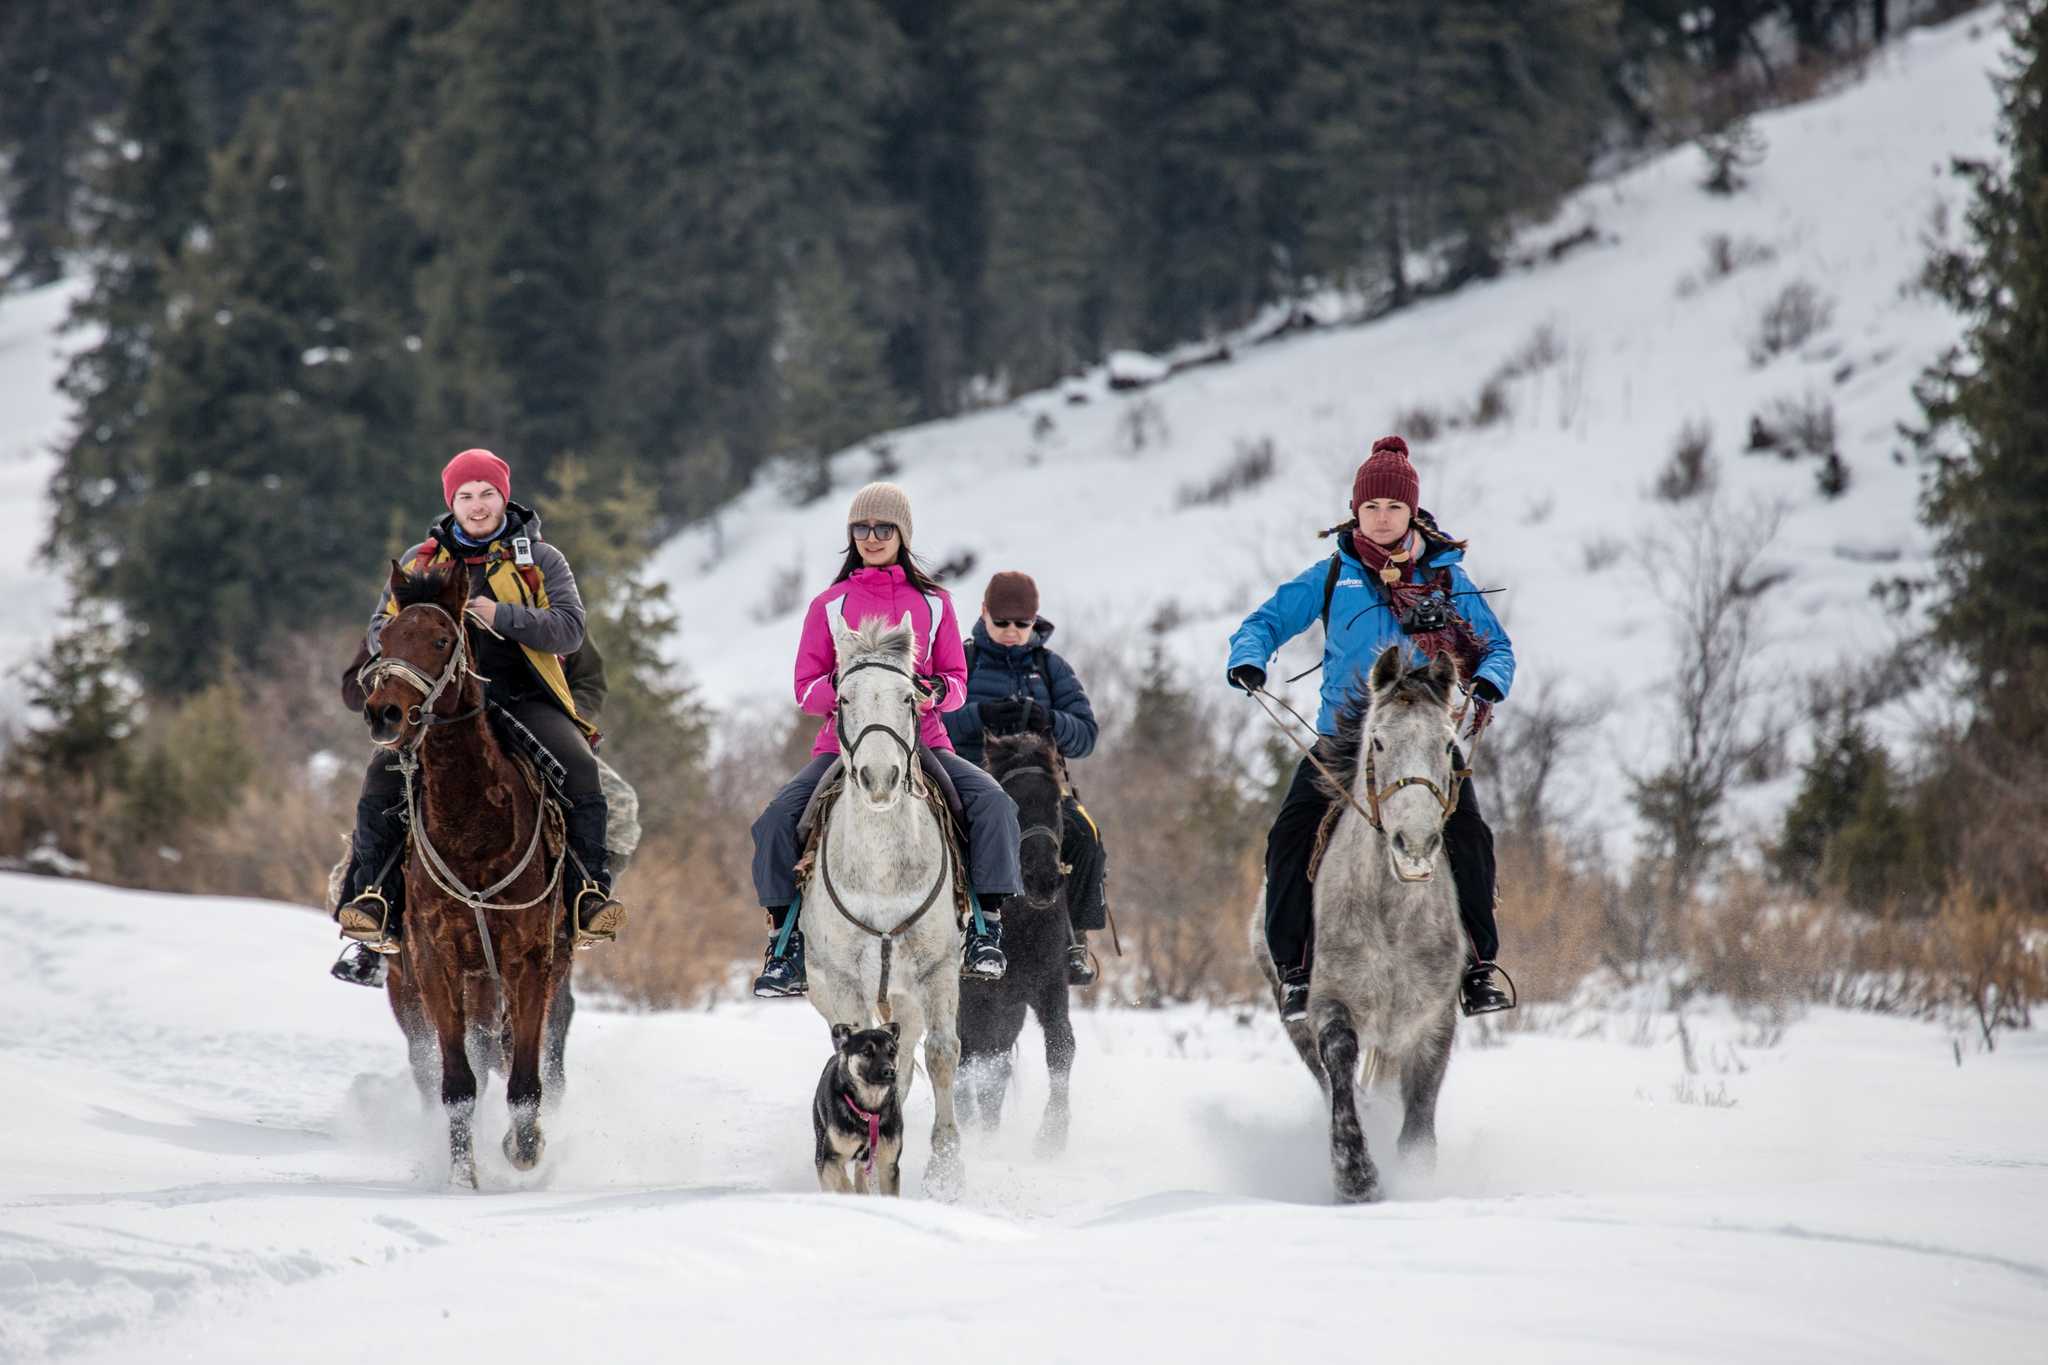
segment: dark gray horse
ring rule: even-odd
[[[1017,804],[1022,832],[1021,864],[1024,892],[1005,906],[1003,930],[1008,967],[1000,981],[962,981],[959,1028],[966,1085],[962,1087],[963,1117],[978,1117],[984,1132],[997,1128],[1010,1076],[1012,1050],[1022,1031],[1027,1009],[1035,1012],[1044,1036],[1051,1092],[1035,1145],[1043,1156],[1063,1151],[1069,1132],[1069,1086],[1076,1041],[1069,1016],[1068,949],[1072,941],[1068,914],[1068,867],[1061,861],[1064,767],[1051,740],[1030,733],[989,738],[983,762]]]

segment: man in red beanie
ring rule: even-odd
[[[612,897],[607,838],[608,809],[594,751],[595,731],[579,713],[560,658],[577,652],[584,640],[584,609],[572,570],[560,551],[543,540],[538,514],[510,499],[510,469],[488,450],[470,449],[455,455],[441,473],[448,513],[433,524],[428,540],[408,551],[400,566],[413,573],[460,565],[469,576],[468,624],[473,669],[487,680],[486,698],[503,737],[538,746],[559,770],[569,846],[584,875],[565,874],[578,947],[613,940],[624,923],[626,908]],[[345,937],[375,953],[396,953],[402,922],[403,781],[394,753],[380,748],[367,773],[336,918]],[[368,650],[375,657],[385,624],[398,612],[387,584],[365,634]],[[335,975],[366,983],[378,975],[346,953]]]
[[[1318,732],[1327,739],[1338,735],[1340,716],[1353,701],[1376,659],[1391,645],[1417,663],[1448,651],[1473,694],[1476,727],[1493,704],[1503,701],[1514,679],[1515,659],[1507,632],[1462,568],[1465,543],[1444,535],[1419,504],[1419,480],[1402,437],[1390,435],[1376,441],[1351,482],[1352,519],[1324,534],[1337,536],[1337,553],[1303,571],[1247,617],[1232,638],[1227,673],[1230,683],[1250,693],[1264,690],[1266,666],[1279,647],[1320,620],[1325,632]],[[1295,1021],[1307,1015],[1314,950],[1313,889],[1308,874],[1316,837],[1333,799],[1323,791],[1312,763],[1299,763],[1267,841],[1266,931],[1273,962],[1282,976],[1282,1018]],[[1511,997],[1496,984],[1493,964],[1498,945],[1492,836],[1479,810],[1472,781],[1465,781],[1442,832],[1472,953],[1462,984],[1462,1006],[1468,1015],[1513,1007]]]

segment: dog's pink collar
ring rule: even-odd
[[[842,1097],[848,1108],[858,1117],[864,1120],[868,1126],[868,1142],[865,1166],[866,1174],[872,1177],[875,1172],[875,1155],[879,1146],[881,1115],[877,1112],[869,1112],[864,1110],[855,1102],[850,1093],[844,1093]]]

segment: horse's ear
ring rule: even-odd
[[[1369,676],[1369,686],[1374,693],[1383,693],[1398,681],[1402,673],[1402,647],[1398,644],[1390,644],[1381,654],[1376,661]]]
[[[405,582],[407,576],[397,560],[393,559],[391,563],[391,572],[388,582],[389,588],[394,598]]]
[[[462,621],[464,612],[469,596],[469,572],[460,562],[450,560],[445,571],[446,575],[439,602],[458,622]]]
[[[845,1042],[855,1031],[852,1025],[844,1023],[834,1023],[831,1028],[831,1034],[835,1050],[843,1049]]]
[[[1459,671],[1455,660],[1448,650],[1439,650],[1429,665],[1427,676],[1429,686],[1447,701],[1459,682]]]

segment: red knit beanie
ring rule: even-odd
[[[1396,499],[1414,510],[1419,504],[1419,479],[1410,461],[1405,440],[1397,435],[1388,435],[1375,440],[1368,459],[1359,467],[1354,480],[1351,508],[1355,512],[1361,503],[1377,498]]]
[[[510,500],[510,467],[492,452],[478,447],[461,452],[449,461],[442,472],[444,502],[451,507],[457,491],[465,484],[476,481],[484,481],[494,486],[503,498]]]

